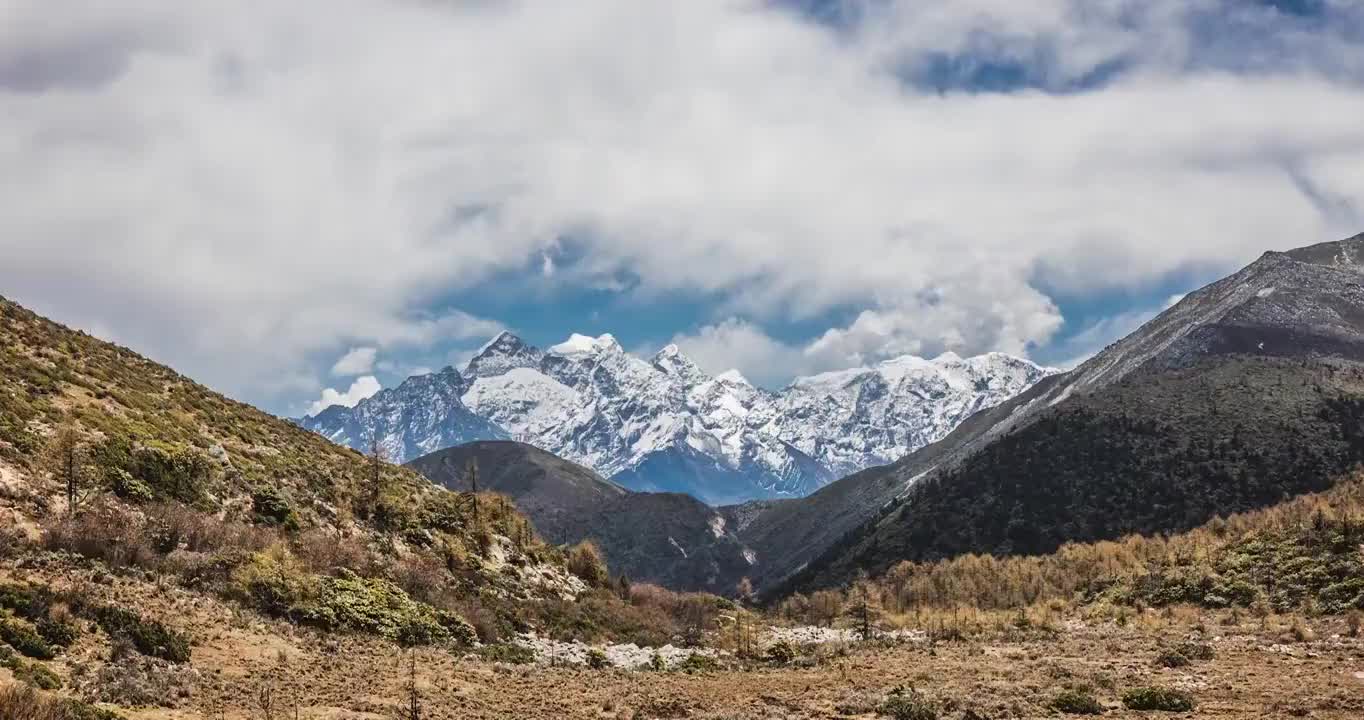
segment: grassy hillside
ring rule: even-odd
[[[434,485],[414,471],[361,455],[242,403],[235,402],[133,352],[47,320],[7,300],[0,300],[0,521],[0,550],[22,557],[56,551],[82,557],[118,574],[152,573],[290,623],[323,631],[365,632],[404,642],[444,644],[502,640],[524,630],[576,628],[586,636],[625,634],[642,641],[667,643],[675,629],[666,614],[640,615],[591,547],[563,548],[542,542],[525,516],[503,495],[452,491]],[[55,597],[38,588],[17,593],[27,599]],[[34,606],[87,607],[66,598]],[[22,622],[49,622],[45,610]],[[84,612],[97,622],[98,602]]]
[[[1188,531],[1171,535],[1130,535],[1117,540],[1066,544],[1049,554],[1004,556],[968,554],[931,562],[899,562],[871,582],[878,607],[891,614],[949,611],[960,619],[960,611],[1024,611],[1041,606],[1076,607],[1121,618],[1143,609],[1186,605],[1266,616],[1272,613],[1351,616],[1356,624],[1364,619],[1364,471],[1358,471],[1325,492],[1306,494],[1268,508],[1218,517]],[[820,605],[845,606],[856,599],[853,591],[818,591],[812,599],[797,593],[780,602],[781,613],[803,620],[818,621]]]
[[[176,499],[243,518],[253,509],[245,502],[259,489],[278,491],[304,525],[346,526],[360,515],[373,517],[376,525],[396,527],[410,520],[431,488],[418,474],[390,465],[381,466],[382,507],[358,508],[371,468],[359,454],[242,403],[235,402],[133,352],[47,320],[4,298],[0,302],[0,459],[27,473],[38,474],[59,427],[70,426],[79,432],[88,484],[113,486],[123,470],[146,487],[119,487],[126,493],[146,492],[156,499]]]

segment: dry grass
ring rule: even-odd
[[[80,702],[37,691],[27,685],[13,683],[0,686],[0,718],[7,720],[114,720],[119,716],[107,711],[103,711]]]
[[[785,665],[728,657],[715,668],[694,673],[499,665],[434,647],[405,651],[393,643],[366,636],[310,632],[240,613],[230,605],[178,588],[127,579],[104,589],[107,601],[136,606],[192,633],[195,645],[189,671],[178,678],[179,709],[121,709],[130,720],[206,717],[245,720],[260,718],[260,693],[270,688],[276,707],[299,706],[301,719],[393,718],[407,694],[411,658],[416,658],[417,684],[429,720],[464,718],[645,718],[671,716],[705,719],[872,717],[897,687],[913,688],[945,709],[941,720],[959,720],[968,709],[985,718],[1050,716],[1050,704],[1068,688],[1087,688],[1112,717],[1143,717],[1122,707],[1122,694],[1139,687],[1173,687],[1193,694],[1201,717],[1258,718],[1305,710],[1320,720],[1352,719],[1364,710],[1364,640],[1348,638],[1346,617],[1316,618],[1179,607],[1137,610],[1107,606],[1077,610],[1040,603],[1018,611],[931,610],[886,616],[886,621],[930,632],[934,642],[842,643],[794,648],[798,657]],[[65,665],[82,668],[82,678],[70,678],[69,691],[86,694],[113,665],[102,636],[90,635],[69,651]],[[55,565],[45,568],[0,570],[0,575],[59,585],[87,584],[96,572]],[[1180,668],[1161,667],[1155,660],[1164,652],[1191,642],[1208,643],[1216,653]],[[676,599],[647,587],[636,589],[642,601],[663,604]],[[757,625],[759,655],[771,643]],[[724,636],[706,639],[723,645]]]

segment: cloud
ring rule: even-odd
[[[1076,367],[1110,345],[1133,332],[1165,310],[1173,306],[1183,299],[1183,293],[1169,296],[1161,305],[1127,311],[1099,319],[1068,338],[1059,347],[1053,348],[1053,353],[1064,359],[1057,363],[1058,368],[1069,369]]]
[[[322,390],[320,399],[312,403],[306,413],[310,416],[315,415],[330,406],[339,405],[346,407],[355,407],[359,402],[373,396],[383,388],[377,379],[371,375],[365,375],[355,379],[347,390],[343,393],[329,387]]]
[[[332,374],[338,376],[354,376],[364,374],[374,370],[377,351],[375,347],[359,347],[353,348],[335,362],[331,369]]]
[[[273,386],[277,377],[322,373],[348,347],[417,348],[490,335],[499,323],[445,303],[514,272],[541,273],[552,257],[555,282],[618,288],[642,304],[680,294],[714,300],[717,317],[804,320],[849,307],[865,313],[819,337],[817,355],[867,359],[903,349],[1027,349],[1051,341],[1060,319],[1046,292],[1087,293],[1143,287],[1191,266],[1231,269],[1259,253],[1352,234],[1364,203],[1363,55],[1357,52],[1364,5],[1329,1],[1317,17],[1296,17],[1241,0],[849,1],[837,24],[822,23],[766,0],[559,3],[344,0],[269,3],[108,1],[93,10],[74,0],[0,0],[0,285],[7,295],[79,327],[103,327],[122,341],[228,392],[276,403],[299,398]],[[1014,74],[1002,92],[979,92],[980,72]],[[580,252],[571,267],[553,254],[568,237]]]
[[[675,335],[671,342],[709,374],[716,375],[731,369],[738,369],[753,382],[759,385],[771,387],[783,384],[793,376],[806,372],[810,367],[809,361],[800,349],[774,339],[752,322],[731,318],[719,323],[705,326],[693,333]]]

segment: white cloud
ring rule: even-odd
[[[722,299],[728,314],[799,319],[850,306],[867,312],[798,352],[866,359],[907,348],[1021,349],[1049,341],[1060,317],[1039,286],[1075,293],[1136,287],[1190,265],[1231,268],[1263,251],[1345,236],[1364,205],[1364,97],[1352,79],[1364,63],[1349,41],[1364,11],[1333,2],[1351,20],[1266,34],[1258,66],[1197,32],[1197,13],[1222,8],[1252,28],[1269,21],[1216,0],[853,3],[867,18],[847,32],[830,31],[762,0],[417,3],[350,0],[249,3],[209,0],[178,3],[0,0],[0,285],[6,294],[77,325],[105,327],[123,341],[225,390],[249,395],[353,345],[382,348],[488,336],[498,324],[454,309],[432,315],[430,307],[506,272],[523,272],[569,236],[582,252],[555,261],[555,280],[603,286],[627,277],[641,298],[677,291]],[[893,73],[918,70],[935,52],[1038,62],[1043,86],[1061,89],[1115,60],[1135,68],[1099,92],[940,95],[903,88]]]
[[[754,323],[734,318],[703,327],[694,333],[675,335],[671,341],[707,373],[715,375],[730,369],[738,369],[752,381],[760,385],[772,387],[810,369],[809,361],[799,348],[775,340]]]
[[[1071,369],[1081,364],[1111,344],[1125,337],[1165,310],[1173,306],[1183,299],[1183,293],[1169,296],[1163,304],[1153,307],[1135,309],[1099,319],[1068,338],[1061,346],[1054,349],[1064,358],[1055,365],[1064,369]]]
[[[331,370],[331,374],[339,376],[355,376],[370,372],[374,369],[377,352],[375,347],[358,347],[352,349],[336,361]]]
[[[329,387],[324,389],[319,400],[313,402],[306,413],[310,416],[315,415],[328,407],[335,405],[341,405],[347,407],[353,407],[363,400],[373,396],[383,388],[377,379],[371,375],[365,375],[355,379],[347,390],[343,393]]]

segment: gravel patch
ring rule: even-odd
[[[537,636],[533,634],[519,635],[515,643],[534,651],[537,663],[549,665],[586,665],[588,650],[595,649],[602,651],[612,666],[627,669],[639,669],[651,667],[655,655],[660,656],[667,667],[671,668],[683,662],[693,655],[716,656],[717,652],[710,649],[680,648],[670,644],[658,648],[642,647],[632,643],[623,644],[591,645],[577,641],[565,642]]]

